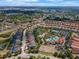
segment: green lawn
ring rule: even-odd
[[[16,31],[14,30],[8,30],[0,33],[0,43],[3,43],[9,40],[11,36],[15,34]]]

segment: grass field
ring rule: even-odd
[[[8,30],[1,32],[0,33],[0,37],[3,37],[10,36],[11,33],[17,30],[13,29],[10,29],[12,30]]]
[[[54,46],[44,45],[42,45],[39,50],[40,52],[41,53],[47,55],[54,55],[52,54],[56,51]]]
[[[14,29],[10,30],[9,30],[2,32],[0,32],[0,43],[2,43],[10,39],[10,37],[17,31]]]
[[[10,51],[8,50],[2,50],[4,51],[0,51],[0,57],[4,57],[4,55],[5,55]]]

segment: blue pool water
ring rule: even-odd
[[[54,36],[47,39],[50,41],[54,41],[59,40],[59,37],[58,36]]]

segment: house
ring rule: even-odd
[[[34,48],[36,46],[35,39],[34,35],[31,33],[29,33],[28,36],[29,46],[30,48]]]
[[[63,44],[65,41],[65,37],[62,37],[54,36],[47,39],[48,44],[49,43],[52,44]]]
[[[75,34],[73,34],[72,38],[71,36],[72,42],[71,40],[72,44],[71,42],[72,53],[79,54],[79,35]]]

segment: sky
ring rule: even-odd
[[[79,6],[79,0],[0,0],[0,6]]]

